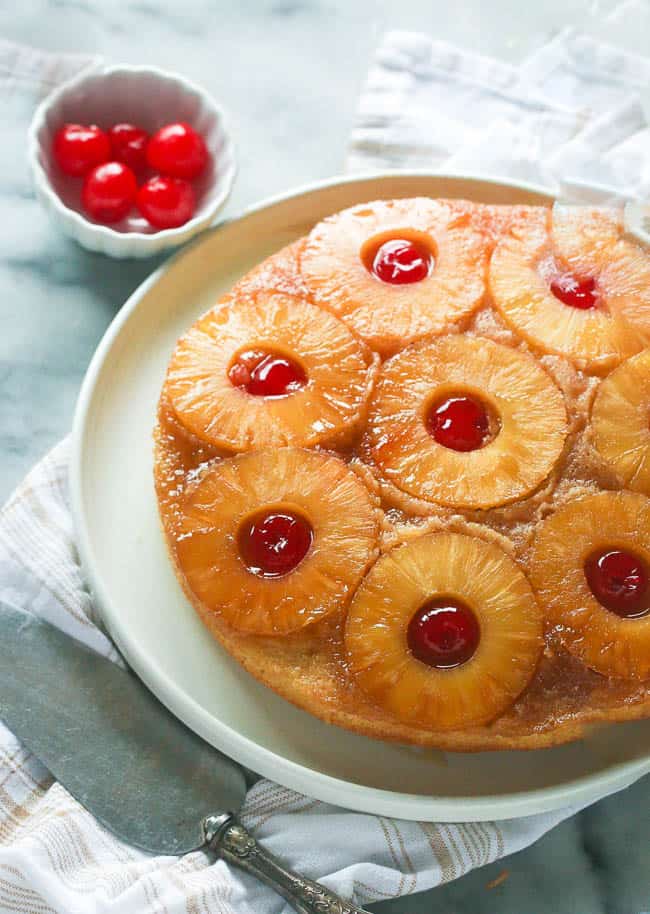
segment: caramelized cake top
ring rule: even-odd
[[[650,716],[650,498],[650,255],[624,235],[619,213],[608,210],[497,206],[419,198],[363,204],[336,214],[250,271],[178,342],[161,395],[155,438],[155,480],[162,523],[178,579],[209,630],[251,673],[286,698],[325,720],[371,736],[451,749],[536,748],[576,739],[595,723]]]

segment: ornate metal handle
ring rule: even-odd
[[[228,862],[234,864],[267,884],[288,901],[298,914],[366,914],[361,909],[348,903],[319,883],[300,876],[286,869],[275,856],[263,849],[235,817],[229,814],[207,817],[203,824],[206,842],[211,850]]]

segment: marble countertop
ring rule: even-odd
[[[385,27],[419,29],[515,63],[567,23],[599,29],[614,0],[548,0],[535,4],[474,0],[413,0],[370,2],[347,0],[185,0],[181,3],[164,0],[31,0],[25,4],[0,4],[0,36],[50,50],[98,54],[115,61],[150,63],[177,70],[205,85],[232,113],[240,154],[240,173],[228,213],[281,190],[340,171],[357,98],[373,47]],[[86,366],[104,330],[131,291],[149,274],[158,261],[118,262],[87,253],[59,235],[34,200],[25,166],[25,131],[29,115],[9,86],[1,114],[4,130],[0,151],[0,327],[0,496],[6,497],[32,463],[69,430],[75,400]],[[530,849],[432,892],[375,906],[382,914],[416,914],[433,911],[480,914],[635,914],[650,909],[648,862],[650,778],[603,802],[562,825]],[[647,51],[649,36],[637,34],[630,22],[628,47]],[[505,870],[508,876],[494,889],[486,886]]]

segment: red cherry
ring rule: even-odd
[[[579,279],[570,274],[565,274],[554,279],[550,284],[551,291],[556,298],[568,306],[583,310],[587,310],[597,307],[598,297],[595,280],[591,278]]]
[[[429,433],[438,443],[447,448],[457,451],[466,452],[478,449],[484,445],[490,433],[489,417],[485,406],[478,400],[469,396],[451,396],[432,406],[426,420],[426,426]]]
[[[83,176],[96,166],[110,159],[110,145],[107,135],[98,127],[94,125],[88,126],[76,124],[66,124],[58,130],[54,138],[53,151],[56,162],[64,173],[76,177]]]
[[[627,551],[618,549],[607,549],[597,551],[587,558],[584,568],[585,576],[594,596],[605,608],[624,618],[631,618],[646,615],[650,610],[650,595],[648,587],[648,568],[643,559]]]
[[[203,138],[189,124],[180,122],[166,125],[156,132],[149,141],[146,152],[148,164],[154,169],[170,176],[190,180],[198,177],[205,168],[208,160],[208,152]]]
[[[195,196],[191,185],[186,180],[161,176],[156,176],[145,182],[138,191],[136,202],[138,209],[152,226],[162,229],[173,228],[183,225],[193,216],[196,206]]]
[[[433,258],[430,250],[421,243],[400,239],[392,239],[382,244],[377,250],[372,261],[371,270],[377,278],[386,283],[402,285],[421,281],[429,275],[433,266]]]
[[[229,370],[228,375],[232,385],[245,389],[251,396],[280,397],[286,396],[305,385],[308,379],[301,366],[287,356],[256,350],[249,350],[240,354]]]
[[[111,127],[108,133],[112,151],[112,156],[115,160],[123,162],[136,172],[141,172],[146,166],[146,147],[148,140],[148,135],[144,130],[128,123],[119,123]]]
[[[429,601],[414,614],[407,629],[407,641],[409,649],[415,658],[428,665],[440,669],[447,669],[462,665],[472,657],[478,646],[480,639],[480,629],[478,621],[473,611],[463,603],[449,598],[440,598]]]
[[[120,221],[127,215],[133,204],[136,196],[137,186],[135,176],[129,167],[119,162],[108,162],[94,168],[85,178],[82,191],[82,201],[84,209],[96,221],[109,224]]]
[[[309,522],[299,514],[285,509],[262,509],[243,523],[238,534],[238,545],[241,558],[250,572],[262,577],[280,577],[293,571],[303,559],[309,550],[313,540],[313,530]]]

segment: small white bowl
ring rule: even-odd
[[[207,93],[190,81],[154,67],[113,66],[86,71],[63,85],[46,98],[36,110],[29,129],[28,156],[38,198],[64,231],[84,247],[117,258],[146,257],[182,244],[211,224],[229,196],[236,172],[235,152],[223,111]],[[96,223],[84,214],[81,207],[82,179],[65,176],[52,159],[52,144],[55,133],[65,123],[97,124],[105,130],[117,122],[133,122],[151,134],[168,122],[186,121],[203,136],[211,156],[210,167],[193,184],[197,197],[197,209],[192,219],[178,228],[158,230],[149,225],[135,210],[121,222],[111,226]]]

